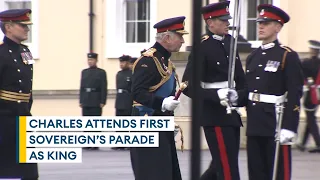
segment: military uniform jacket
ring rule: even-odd
[[[203,71],[202,70],[201,79],[202,83],[216,84],[217,82],[219,87],[214,88],[210,88],[202,87],[202,91],[199,95],[202,95],[204,99],[203,106],[202,105],[203,110],[202,117],[200,118],[202,126],[242,126],[241,120],[239,114],[234,110],[231,115],[227,114],[226,107],[221,105],[217,90],[223,88],[227,88],[228,84],[229,54],[231,35],[227,35],[223,38],[222,36],[218,36],[211,33],[206,34],[208,35],[203,36],[202,41],[199,47],[199,53],[200,59],[196,59],[196,63],[201,63]],[[235,65],[235,79],[236,89],[238,93],[239,98],[238,102],[238,106],[244,106],[246,101],[247,93],[246,88],[245,77],[241,62],[238,53],[237,53]],[[193,75],[191,74],[192,64],[191,59],[189,59],[183,76],[182,81],[192,81],[191,76]],[[191,98],[198,98],[196,97],[191,97],[192,86],[188,86],[183,93]]]
[[[131,85],[132,71],[129,69],[126,69],[119,71],[116,76],[116,86],[117,92],[115,106],[116,109],[131,109],[133,101],[132,103],[131,89]]]
[[[27,46],[20,44],[18,44],[6,37],[4,37],[3,42],[0,46],[0,114],[1,118],[0,125],[0,173],[1,177],[24,178],[38,178],[38,171],[37,164],[17,164],[16,151],[17,147],[16,138],[17,134],[16,129],[17,125],[16,116],[31,116],[30,110],[32,106],[32,97],[33,65],[34,61],[32,55]]]
[[[287,102],[285,102],[282,129],[286,129],[295,132],[297,131],[299,117],[300,99],[302,95],[303,79],[303,74],[300,60],[297,53],[287,47],[280,45],[277,40],[271,43],[262,46],[251,53],[248,57],[246,63],[246,76],[248,85],[249,95],[250,97],[250,92],[253,93],[260,94],[254,101],[249,101],[247,105],[247,136],[274,136],[277,124],[275,107],[275,103],[270,103],[260,102],[261,94],[283,96],[287,91]]]
[[[100,104],[106,104],[107,94],[107,76],[105,70],[95,67],[91,67],[93,68],[88,68],[83,70],[81,74],[81,78],[80,97],[80,104],[84,107],[100,107]]]
[[[155,115],[165,115],[169,112],[163,112],[161,111],[163,99],[167,97],[160,96],[156,96],[154,92],[156,90],[163,84],[165,77],[166,70],[169,66],[173,66],[172,62],[168,60],[171,55],[167,50],[158,43],[155,43],[153,47],[146,51],[143,56],[136,60],[133,66],[132,85],[132,92],[133,102],[134,106],[140,104],[149,108],[153,109]],[[176,91],[176,83],[173,84],[173,89],[170,95],[174,96]],[[173,69],[174,72],[174,66]]]
[[[316,81],[316,79],[319,72],[320,66],[320,59],[317,57],[313,57],[310,59],[306,59],[302,62],[302,66],[305,80],[306,83],[307,79],[307,78],[311,77],[315,83]],[[304,100],[303,98],[304,106],[305,108],[311,110],[316,110],[314,109],[318,106],[316,105],[314,105],[311,101],[311,95],[309,89],[304,95]]]
[[[33,65],[34,61],[31,54],[29,49],[24,45],[18,44],[6,37],[5,36],[3,42],[0,46],[0,74],[1,78],[0,83],[0,116],[8,115],[17,116],[21,115],[29,116],[32,104],[32,91]],[[22,96],[22,99],[17,98]]]

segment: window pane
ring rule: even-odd
[[[258,40],[257,39],[257,25],[256,20],[249,20],[247,21],[248,25],[247,36],[247,40],[252,41]]]
[[[144,0],[142,1],[138,1],[138,20],[149,20],[149,0]]]
[[[134,1],[127,1],[126,8],[126,16],[127,18],[125,19],[130,20],[135,20],[136,18],[136,2]]]
[[[14,1],[10,2],[6,2],[8,7],[8,9],[31,9],[31,1]]]
[[[31,9],[31,1],[14,1],[8,2],[8,1],[6,2],[8,9]],[[29,27],[30,31],[28,33],[28,39],[23,43],[31,43],[32,35],[32,25],[27,26]],[[31,15],[31,22],[32,20],[32,13]]]
[[[248,11],[248,18],[256,18],[257,14],[257,7],[256,9],[257,5],[257,0],[248,0],[248,9],[247,7]]]
[[[135,29],[136,25],[135,27],[136,23],[134,22],[127,22],[126,25],[126,42],[128,43],[132,43],[136,42],[135,37],[136,37],[135,34]]]
[[[272,0],[259,0],[259,3],[262,4],[272,4]]]
[[[137,23],[138,25],[138,42],[144,42],[142,43],[149,42],[149,35],[150,37],[149,28],[149,22],[141,22]]]

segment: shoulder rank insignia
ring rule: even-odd
[[[205,40],[209,39],[209,36],[208,35],[204,35],[203,37],[202,35],[202,39],[201,42],[205,41]]]
[[[151,48],[141,54],[144,56],[148,57],[152,57],[155,55],[153,55],[157,50],[155,48]]]
[[[283,45],[281,45],[279,46],[289,52],[292,52],[291,48],[288,47]]]

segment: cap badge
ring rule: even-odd
[[[264,15],[264,9],[262,9],[260,13],[260,15]]]
[[[230,7],[226,6],[226,12],[229,12],[229,8]]]
[[[27,13],[26,16],[29,17],[30,17],[30,13]]]

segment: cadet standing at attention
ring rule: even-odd
[[[117,73],[116,78],[116,86],[117,92],[115,104],[116,112],[116,116],[131,116],[133,100],[132,99],[131,90],[131,86],[132,70],[130,69],[130,65],[131,57],[127,55],[124,55],[119,58],[120,62],[120,66],[121,70]],[[124,150],[128,148],[118,147],[113,147],[110,149],[117,150]]]
[[[131,71],[133,66],[134,62],[138,59],[135,57],[131,57],[129,67]]]
[[[156,43],[149,49],[143,53],[141,57],[136,60],[133,66],[132,87],[132,92],[134,103],[132,116],[174,116],[173,112],[180,103],[178,100],[174,100],[176,89],[176,74],[175,69],[172,63],[169,59],[172,52],[178,52],[184,42],[183,35],[188,33],[184,30],[184,23],[185,17],[176,17],[174,18],[166,19],[154,25],[157,30]],[[174,132],[159,132],[159,147],[155,148],[130,148],[132,166],[135,178],[135,180],[182,180],[181,176],[174,136]]]
[[[33,163],[23,164],[19,164],[19,160],[16,155],[17,145],[16,131],[17,127],[16,116],[31,116],[32,98],[33,66],[34,61],[31,53],[27,46],[21,44],[21,42],[27,40],[29,29],[28,25],[32,25],[30,19],[31,9],[12,9],[0,13],[0,28],[5,35],[2,43],[0,46],[0,75],[1,79],[0,84],[0,117],[1,115],[0,127],[0,179],[5,178],[27,180],[38,180],[38,165]]]
[[[107,76],[106,71],[102,69],[97,67],[97,61],[98,55],[95,53],[88,53],[87,58],[88,56],[88,62],[89,68],[83,70],[81,74],[80,97],[80,106],[82,109],[82,116],[101,116],[102,114],[102,108],[105,106],[107,97]],[[93,150],[97,150],[100,148],[96,147],[86,147],[88,148],[83,148],[86,149]]]
[[[117,92],[115,105],[116,111],[116,116],[130,116],[132,111],[132,107],[131,86],[132,71],[129,67],[131,57],[127,55],[123,55],[123,56],[119,58],[120,62],[120,66],[121,70],[117,73],[116,78],[116,86]]]
[[[203,36],[199,49],[200,58],[193,63],[203,63],[203,70],[201,76],[202,95],[204,99],[203,106],[203,112],[200,121],[203,127],[207,143],[212,157],[212,161],[206,172],[201,176],[200,180],[240,180],[238,161],[238,157],[240,142],[240,129],[242,122],[239,114],[234,110],[229,114],[227,114],[226,107],[220,102],[228,97],[233,106],[244,106],[247,101],[247,93],[245,80],[245,76],[238,53],[236,54],[235,65],[235,89],[228,89],[228,79],[229,61],[230,45],[232,36],[228,34],[229,19],[232,18],[228,10],[230,1],[222,2],[210,4],[202,8],[203,18],[206,23],[209,33]],[[183,76],[182,81],[192,81],[191,77],[192,61],[189,60]],[[193,99],[198,97],[190,97],[191,85],[183,92],[189,97]]]
[[[246,63],[246,75],[249,93],[249,101],[246,108],[247,112],[247,152],[248,160],[249,180],[272,180],[276,143],[275,139],[278,122],[277,122],[275,105],[284,105],[284,113],[279,136],[281,145],[278,162],[278,180],[287,180],[291,179],[291,146],[289,145],[294,137],[298,127],[300,107],[300,99],[302,95],[303,79],[303,74],[300,60],[297,53],[288,47],[281,45],[277,38],[278,33],[280,32],[284,24],[288,22],[290,18],[283,10],[269,4],[263,4],[258,7],[259,15],[257,19],[258,25],[258,35],[260,40],[262,40],[262,45],[248,56]]]
[[[319,128],[317,122],[316,113],[318,108],[320,96],[317,92],[320,84],[320,61],[319,56],[320,46],[320,42],[315,40],[309,40],[310,47],[309,45],[310,53],[310,58],[306,59],[302,62],[302,66],[304,74],[305,81],[304,96],[303,98],[304,108],[306,114],[307,124],[304,132],[302,136],[302,143],[296,145],[299,150],[303,151],[305,150],[305,146],[309,137],[309,134],[311,134],[316,144],[316,148],[308,150],[311,153],[315,153],[320,152],[320,141]]]

